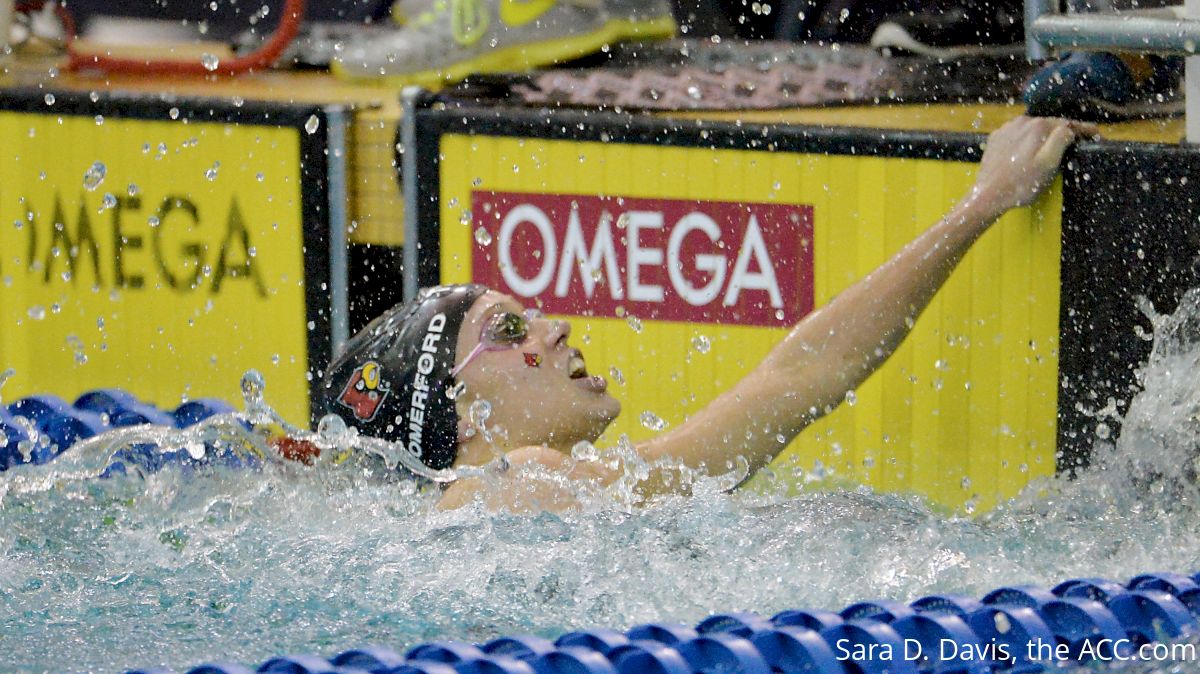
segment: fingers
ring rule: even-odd
[[[1060,163],[1066,150],[1075,139],[1075,133],[1069,124],[1060,124],[1055,127],[1038,150],[1034,158],[1035,163],[1039,166],[1056,169]]]
[[[1083,138],[1094,139],[1100,137],[1100,132],[1098,126],[1092,123],[1073,120],[1066,120],[1069,126],[1075,134],[1076,138]]]
[[[1070,128],[1076,138],[1085,138],[1092,139],[1100,137],[1100,132],[1097,124],[1072,119],[1062,118],[1040,117],[1026,117],[1024,116],[1018,119],[1023,119],[1044,125],[1050,125],[1055,126],[1064,125]]]

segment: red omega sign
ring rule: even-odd
[[[472,229],[483,228],[491,237],[475,236],[472,280],[506,292],[520,299],[538,299],[547,313],[587,316],[615,316],[619,307],[641,319],[774,326],[792,324],[813,309],[813,218],[811,205],[749,203],[475,191],[472,195]]]

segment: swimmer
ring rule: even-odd
[[[388,311],[353,338],[322,380],[321,391],[328,412],[337,413],[365,434],[401,443],[421,464],[436,469],[486,465],[502,451],[510,467],[537,466],[553,479],[529,477],[531,471],[509,470],[500,478],[523,481],[499,487],[478,475],[459,479],[446,488],[438,505],[453,509],[480,499],[490,508],[520,511],[561,510],[576,505],[572,481],[613,482],[624,473],[593,462],[572,460],[571,451],[580,442],[595,442],[622,410],[603,378],[589,373],[581,353],[570,345],[571,327],[566,321],[544,319],[509,296],[476,284],[425,289],[415,300]],[[725,472],[728,464],[742,458],[752,474],[768,464],[803,428],[834,408],[886,360],[908,334],[910,327],[976,240],[1009,209],[1030,204],[1054,178],[1066,148],[1077,138],[1095,136],[1095,126],[1060,119],[1019,117],[990,135],[972,189],[940,220],[876,270],[800,321],[752,372],[676,428],[636,445],[635,452],[651,466],[663,459],[706,474]],[[636,484],[639,499],[682,489],[658,469]],[[491,406],[484,430],[472,427],[470,404],[483,400]],[[486,428],[504,428],[504,434],[487,433]]]

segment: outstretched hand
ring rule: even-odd
[[[1059,168],[1063,155],[1072,142],[1081,137],[1090,138],[1099,135],[1096,127],[1092,124],[1056,118],[1037,118],[1021,116],[1008,122],[989,136],[971,196],[997,216],[1012,208],[1029,205],[1052,181]]]

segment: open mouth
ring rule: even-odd
[[[580,379],[588,376],[585,362],[580,352],[573,349],[567,364],[567,368],[568,374],[571,379]]]

